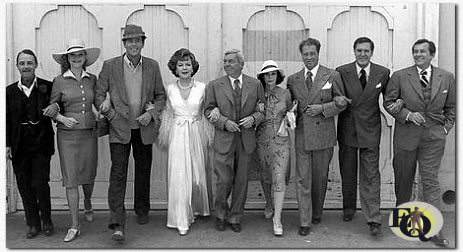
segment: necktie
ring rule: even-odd
[[[235,79],[233,83],[234,85],[234,91],[235,93],[239,93],[239,92],[241,89],[239,83],[240,85],[240,81],[237,79]]]
[[[426,88],[427,87],[429,86],[429,82],[426,76],[427,75],[427,71],[424,70],[420,72],[421,77],[420,82],[422,86]]]
[[[309,91],[310,91],[311,88],[313,83],[312,80],[312,72],[310,71],[308,71],[307,74],[305,81],[305,83]]]
[[[367,83],[366,78],[366,73],[364,69],[362,68],[360,72],[360,75],[359,80],[361,84],[363,89],[365,89],[366,83]]]

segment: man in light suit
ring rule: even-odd
[[[111,164],[110,183],[108,193],[108,202],[110,210],[110,216],[109,228],[115,230],[111,239],[122,242],[125,238],[124,228],[126,215],[124,204],[129,156],[132,146],[135,165],[134,209],[137,215],[137,220],[140,225],[149,222],[148,214],[150,207],[150,177],[152,158],[152,145],[157,138],[160,121],[160,115],[164,107],[166,99],[158,61],[140,55],[146,38],[145,34],[140,26],[132,25],[126,25],[122,40],[126,50],[125,54],[105,61],[95,88],[95,106],[100,109],[110,122],[109,140],[110,144]],[[102,104],[106,97],[106,92],[109,92],[111,104],[107,109]]]
[[[306,236],[309,232],[311,223],[316,224],[320,223],[325,197],[329,167],[333,154],[333,148],[336,144],[336,137],[334,116],[343,110],[347,104],[344,94],[343,86],[339,73],[319,64],[319,51],[321,46],[319,40],[309,38],[300,42],[299,49],[305,67],[304,69],[288,77],[287,84],[293,98],[298,101],[295,136],[296,154],[296,186],[299,209],[300,226],[299,235]],[[342,98],[335,102],[335,97]]]
[[[440,203],[439,168],[444,151],[446,136],[455,123],[455,80],[453,74],[430,64],[435,55],[436,49],[434,42],[424,39],[419,39],[412,45],[412,53],[415,65],[398,71],[393,74],[387,87],[384,102],[384,107],[395,119],[393,169],[394,167],[396,202],[397,206],[409,201],[412,193],[412,188],[415,175],[417,162],[419,163],[419,170],[423,192],[424,201],[440,209]],[[430,239],[438,245],[447,245],[449,241],[439,234]],[[403,108],[397,111],[392,108],[394,102],[398,99],[403,100]]]
[[[381,121],[379,104],[378,100],[380,93],[384,93],[389,77],[390,72],[387,68],[370,62],[374,49],[374,44],[372,40],[366,37],[361,37],[355,40],[353,47],[356,60],[351,63],[341,66],[336,69],[341,75],[346,96],[351,102],[344,111],[339,114],[337,128],[339,147],[339,161],[342,183],[344,221],[351,221],[356,211],[357,191],[357,172],[359,166],[360,199],[363,213],[370,228],[371,234],[375,236],[379,234],[381,222],[380,205],[380,192],[381,182],[379,168],[379,148],[381,133]]]
[[[259,111],[257,103],[264,100],[264,92],[261,83],[256,79],[243,74],[244,58],[239,50],[233,49],[225,53],[223,62],[225,71],[227,75],[210,82],[206,91],[205,114],[213,123],[215,127],[214,149],[215,149],[214,171],[217,177],[215,200],[216,222],[216,229],[220,231],[225,230],[227,218],[233,231],[241,232],[241,220],[247,195],[248,180],[247,176],[248,172],[247,168],[250,156],[256,147],[255,126],[259,125],[264,119],[263,113]],[[231,207],[226,201],[233,189]],[[218,108],[219,113],[213,113],[214,108]]]

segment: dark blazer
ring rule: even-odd
[[[381,129],[381,121],[379,103],[378,101],[380,93],[384,94],[389,78],[390,71],[384,67],[370,62],[370,73],[366,87],[363,89],[361,85],[357,74],[356,63],[354,62],[339,67],[335,70],[340,73],[344,86],[346,97],[352,99],[352,103],[348,105],[346,109],[339,114],[338,119],[337,131],[338,135],[337,137],[340,144],[361,148],[375,147],[380,145]]]
[[[431,86],[431,100],[427,106],[424,102],[424,97],[416,65],[398,71],[393,74],[389,82],[387,87],[383,104],[385,108],[395,119],[394,145],[405,150],[414,150],[418,145],[423,131],[426,127],[430,129],[430,136],[438,138],[445,138],[446,134],[444,128],[448,131],[453,127],[455,120],[455,80],[453,74],[437,67],[432,67]],[[423,126],[418,126],[413,123],[406,122],[406,116],[410,112],[420,112],[424,117],[426,122]],[[395,101],[399,98],[404,101],[404,108],[396,114],[392,114],[386,107]]]
[[[18,81],[6,87],[6,146],[12,148],[13,159],[18,150],[21,132],[23,126],[21,124],[21,116],[24,109],[21,105],[21,97],[23,93],[18,87]],[[37,88],[31,95],[36,94],[38,97],[38,101],[37,112],[40,117],[39,121],[40,133],[36,140],[37,143],[42,146],[42,149],[46,155],[54,155],[54,132],[52,127],[51,118],[43,115],[42,109],[46,108],[49,104],[49,101],[53,83],[43,79],[37,78]]]
[[[306,151],[318,150],[332,147],[336,145],[336,134],[334,117],[346,107],[340,108],[336,106],[333,100],[334,96],[344,96],[344,92],[342,82],[339,73],[326,67],[320,65],[312,86],[309,92],[305,82],[304,69],[288,77],[287,85],[294,100],[298,100],[298,105],[296,121],[296,137],[304,137],[304,146],[296,146],[296,148],[302,148]],[[323,108],[323,113],[313,117],[303,113],[308,104],[321,104]]]
[[[232,145],[235,133],[228,132],[225,128],[225,122],[228,120],[238,122],[241,118],[235,118],[235,108],[233,90],[228,76],[224,76],[220,78],[212,81],[208,85],[206,92],[205,114],[207,117],[215,106],[219,108],[221,115],[219,119],[215,124],[215,129],[214,146],[215,150],[222,154],[228,153]],[[257,102],[260,101],[264,102],[264,93],[262,85],[258,80],[249,76],[242,74],[242,82],[241,109],[240,114],[242,118],[246,117],[252,115],[255,119],[255,125],[259,125],[264,119],[264,114],[258,111]],[[240,126],[245,153],[253,153],[256,146],[255,128],[251,128],[247,129]]]
[[[102,70],[99,75],[95,89],[95,105],[97,109],[106,98],[106,92],[110,92],[111,107],[109,111],[103,114],[110,120],[109,143],[121,143],[126,144],[130,141],[131,133],[129,122],[129,110],[130,112],[128,97],[124,80],[124,55],[104,61]],[[140,105],[141,107],[140,111],[145,112],[145,105],[150,102],[156,107],[147,111],[155,118],[159,118],[165,106],[166,97],[158,62],[152,58],[143,57],[142,62],[142,92]],[[154,143],[158,136],[159,132],[160,121],[152,119],[150,123],[146,126],[140,126],[141,137],[143,144],[150,144]]]

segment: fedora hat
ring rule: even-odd
[[[258,79],[262,74],[267,73],[273,71],[279,71],[279,72],[282,77],[286,76],[284,74],[284,71],[280,68],[278,66],[276,62],[272,60],[268,60],[263,62],[260,72],[257,75]]]
[[[134,38],[141,37],[144,39],[146,39],[145,32],[143,31],[141,26],[133,25],[134,24],[129,24],[125,27],[123,35],[122,40],[123,41],[130,38]]]
[[[92,65],[98,58],[100,54],[100,49],[95,47],[85,47],[85,42],[79,39],[72,39],[68,41],[67,50],[63,52],[53,53],[53,58],[57,63],[61,65],[62,63],[62,55],[66,55],[70,53],[81,51],[85,51],[86,53],[86,60],[84,64],[85,67]]]

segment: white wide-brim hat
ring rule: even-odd
[[[61,65],[62,63],[62,55],[64,55],[75,52],[81,51],[85,51],[86,53],[86,61],[84,64],[85,67],[89,66],[96,62],[100,54],[100,49],[95,47],[85,47],[85,42],[79,39],[71,39],[68,43],[67,49],[65,52],[53,53],[52,57],[57,63]]]
[[[279,68],[277,63],[275,61],[271,60],[268,60],[263,62],[260,72],[257,75],[258,79],[260,76],[260,75],[266,73],[274,71],[279,71],[280,75],[284,77],[284,71],[280,68]]]

